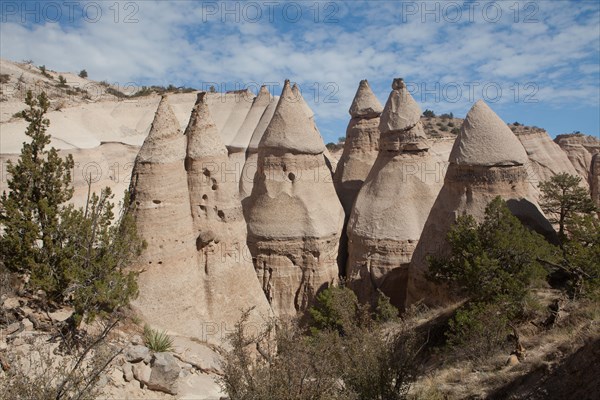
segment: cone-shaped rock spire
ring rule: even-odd
[[[314,123],[308,123],[307,112],[304,101],[300,93],[296,94],[293,93],[289,80],[286,79],[277,107],[261,141],[261,147],[277,149],[309,154],[320,154],[324,152],[325,147]]]
[[[348,244],[347,281],[362,302],[376,302],[378,290],[382,290],[396,305],[401,306],[404,300],[408,266],[430,209],[441,186],[441,163],[429,153],[429,146],[420,119],[421,111],[401,79],[394,79],[392,90],[380,118],[379,130],[380,134],[379,143],[380,151],[354,202],[347,227]]]
[[[195,239],[184,165],[185,153],[185,137],[179,129],[179,123],[165,95],[159,104],[149,134],[141,148],[134,166],[131,182],[132,200],[136,206],[135,215],[138,231],[148,244],[139,260],[143,271],[138,278],[139,296],[132,304],[147,322],[154,327],[189,336],[197,335],[202,329],[200,321],[202,313],[198,308],[198,303],[203,301],[202,279],[199,273],[195,248]]]
[[[495,197],[499,196],[506,200],[510,211],[524,223],[537,231],[551,238],[553,229],[542,213],[532,192],[528,180],[528,172],[524,165],[527,160],[525,150],[515,135],[485,103],[479,101],[472,107],[454,144],[443,186],[429,214],[409,268],[407,287],[407,304],[422,300],[427,304],[433,305],[446,302],[448,293],[444,288],[433,285],[425,277],[428,266],[426,257],[433,255],[440,257],[447,255],[449,248],[445,239],[448,231],[458,216],[466,214],[473,216],[478,222],[483,220],[485,208]]]
[[[450,155],[449,162],[461,165],[476,165],[489,166],[512,165],[524,165],[529,160],[522,144],[513,132],[483,100],[478,100],[468,113]]]
[[[217,322],[229,325],[235,324],[241,316],[241,310],[253,306],[251,318],[253,322],[260,322],[260,318],[269,316],[270,308],[255,274],[249,251],[246,245],[246,227],[238,194],[238,183],[230,177],[233,169],[225,147],[221,140],[205,99],[205,93],[200,93],[193,109],[186,132],[188,139],[186,167],[191,209],[196,233],[196,237],[194,249],[198,251],[199,268],[203,273],[205,296],[205,303],[201,305],[206,313],[205,322]]]
[[[343,223],[343,211],[338,199],[323,155],[324,145],[312,118],[308,116],[301,103],[293,94],[290,84],[286,81],[274,115],[260,143],[253,189],[250,197],[244,200],[248,227],[248,243],[263,290],[277,315],[292,315],[309,307],[318,290],[337,280],[338,274],[337,256],[339,239]]]
[[[377,157],[379,144],[379,129],[380,117],[383,107],[372,91],[366,80],[361,80],[359,86],[349,111],[351,119],[347,128],[343,152],[334,175],[334,182],[339,196],[346,213],[349,217],[352,205],[361,187]]]
[[[352,118],[372,118],[379,117],[383,111],[383,107],[372,91],[366,79],[365,80],[361,80],[358,88],[350,108],[349,112]]]

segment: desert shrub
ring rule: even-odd
[[[8,74],[0,74],[0,84],[4,84],[9,82],[10,80],[10,75]]]
[[[70,303],[75,309],[73,321],[76,327],[84,317],[90,322],[98,315],[108,313],[121,306],[137,295],[136,272],[126,272],[126,268],[140,253],[145,244],[137,235],[127,194],[119,217],[114,224],[112,196],[108,187],[99,195],[88,193],[88,201],[85,209],[76,209],[67,203],[72,198],[71,172],[74,160],[69,156],[63,160],[54,148],[45,148],[50,142],[50,135],[45,134],[50,122],[45,116],[50,103],[43,92],[35,99],[30,90],[25,98],[29,108],[21,113],[29,123],[26,134],[32,141],[24,143],[20,156],[16,163],[9,162],[7,168],[10,178],[7,182],[10,193],[4,192],[0,198],[0,254],[6,266],[12,271],[30,276],[28,289],[34,291],[40,289],[46,293],[48,299],[60,303]]]
[[[460,133],[460,129],[456,127],[454,127],[453,129],[452,127],[451,133],[457,135]]]
[[[454,118],[453,113],[445,113],[440,115],[440,118],[445,119],[450,119]]]
[[[522,125],[518,122],[516,121],[512,124],[515,126],[520,126]]]
[[[500,348],[507,343],[507,337],[510,332],[509,322],[512,316],[504,307],[504,304],[499,301],[492,303],[483,303],[473,302],[459,309],[449,322],[449,328],[446,334],[448,345],[455,354],[460,354],[471,360],[478,362],[484,361]]]
[[[151,350],[157,352],[165,352],[173,350],[173,339],[164,331],[159,331],[154,329],[147,325],[144,325],[144,333],[143,331],[144,341],[145,345]]]
[[[456,125],[451,121],[447,123],[447,126],[449,127],[453,127]]]
[[[59,83],[56,85],[59,87],[65,87],[67,86],[67,82],[63,75],[59,75],[58,77]]]
[[[426,109],[423,113],[422,115],[427,118],[432,118],[436,116],[433,110]]]
[[[369,313],[369,307],[360,305],[352,291],[346,288],[333,288],[325,289],[318,297],[315,306],[311,311],[312,318],[310,331],[308,335],[294,321],[272,320],[253,335],[249,335],[247,311],[228,338],[232,349],[225,353],[223,366],[224,374],[219,383],[231,399],[372,399],[391,400],[404,398],[417,372],[415,360],[418,339],[409,325],[401,320],[392,324],[379,322],[384,319],[395,317],[398,312],[391,312],[389,302],[380,302],[381,315]]]
[[[40,67],[39,65],[40,73],[47,78],[52,79],[54,78],[48,73],[46,68],[45,65],[41,65]]]
[[[106,93],[110,94],[118,98],[127,98],[128,96],[124,93],[118,90],[111,87],[107,87],[106,89]]]
[[[520,320],[528,313],[527,295],[530,288],[542,283],[547,273],[542,260],[553,260],[556,256],[556,249],[536,233],[530,231],[512,214],[503,200],[499,196],[487,205],[483,222],[478,223],[469,215],[459,217],[446,237],[451,249],[448,258],[429,258],[429,278],[435,281],[448,283],[460,295],[468,299],[467,304],[459,309],[450,322],[446,335],[450,349],[464,352],[471,345],[473,358],[481,361],[495,351],[505,341],[508,324]]]
[[[84,69],[80,71],[78,75],[79,77],[84,78],[84,79],[88,77],[88,74],[86,70]]]
[[[477,223],[473,217],[468,215],[459,217],[446,237],[451,249],[450,257],[444,258],[430,258],[430,278],[434,280],[449,283],[461,294],[475,301],[484,302],[492,301],[498,296],[506,296],[516,302],[520,302],[534,282],[544,279],[546,271],[539,259],[554,259],[554,249],[538,234],[527,229],[509,210],[505,201],[498,197],[487,205],[483,222]]]
[[[445,132],[450,130],[449,129],[448,127],[444,125],[445,126],[441,126],[440,129],[440,130]]]
[[[11,368],[4,375],[0,375],[0,385],[3,399],[28,400],[92,400],[98,398],[101,394],[101,388],[99,384],[99,378],[113,360],[121,351],[113,348],[107,344],[106,337],[116,324],[110,322],[99,335],[88,338],[88,344],[82,347],[72,348],[70,352],[57,357],[56,350],[52,351],[52,346],[35,340],[28,345],[30,350],[23,356],[13,353],[8,353]]]

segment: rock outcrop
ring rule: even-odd
[[[184,136],[166,97],[161,100],[151,130],[136,159],[131,186],[136,207],[135,215],[139,233],[149,243],[140,260],[144,269],[139,278],[140,295],[133,304],[144,320],[152,326],[185,336],[198,337],[213,343],[223,343],[227,329],[231,329],[239,319],[243,309],[254,307],[251,319],[255,322],[270,315],[271,311],[254,272],[250,254],[245,244],[246,232],[236,181],[227,177],[231,168],[226,149],[219,135],[219,131],[211,117],[205,93],[200,93]],[[243,286],[244,290],[234,290]]]
[[[246,161],[247,152],[253,133],[271,102],[272,98],[266,86],[262,86],[259,91],[258,95],[254,98],[251,107],[246,116],[236,135],[230,143],[228,148],[230,163],[236,175],[236,183],[240,180],[243,168]]]
[[[519,126],[513,128],[518,138],[525,149],[529,159],[527,166],[528,180],[533,190],[532,194],[539,196],[539,191],[538,186],[540,182],[548,181],[554,175],[561,173],[566,173],[577,176],[577,172],[564,151],[550,137],[545,130],[529,128],[525,130]]]
[[[258,146],[258,166],[251,195],[244,200],[248,230],[248,244],[254,260],[255,268],[264,291],[276,314],[280,316],[293,315],[308,308],[318,291],[337,281],[338,277],[337,253],[344,217],[343,210],[335,192],[331,176],[323,176],[325,158],[323,154],[325,147],[312,118],[308,117],[300,102],[294,96],[290,83],[286,81],[273,116]]]
[[[430,143],[426,137],[420,120],[421,110],[408,91],[402,79],[394,79],[392,90],[379,120],[380,144],[377,158],[356,198],[347,227],[349,252],[346,273],[349,285],[363,302],[375,301],[379,288],[397,305],[401,305],[404,295],[408,265],[430,210],[443,182],[441,160],[429,154]]]
[[[258,154],[258,146],[272,118],[279,100],[279,97],[271,97],[269,103],[253,131],[249,142],[246,149],[244,166],[243,166],[239,184],[239,190],[242,200],[250,196],[254,183],[254,177],[257,170]]]
[[[483,220],[485,208],[490,201],[499,196],[506,200],[511,212],[523,222],[540,232],[550,235],[555,231],[543,215],[530,191],[526,166],[528,158],[524,148],[509,128],[481,99],[470,110],[455,142],[449,158],[449,165],[443,186],[428,217],[410,265],[407,289],[407,305],[421,300],[428,304],[438,304],[448,299],[444,288],[434,286],[425,279],[427,264],[426,258],[430,255],[443,256],[449,251],[445,237],[450,227],[459,215],[470,214],[478,221]]]
[[[592,197],[599,208],[600,206],[600,153],[598,153],[593,156],[592,160],[591,171],[591,191]]]
[[[140,259],[141,267],[145,270],[138,278],[139,296],[132,304],[148,324],[185,335],[194,335],[202,330],[202,313],[199,308],[204,300],[202,272],[198,267],[198,260],[195,248],[195,237],[184,161],[186,154],[186,139],[179,128],[179,124],[166,96],[163,96],[157,110],[149,133],[137,156],[132,174],[131,188],[132,198],[136,205],[135,214],[138,232],[148,244]]]
[[[334,183],[341,202],[347,215],[349,215],[355,199],[377,157],[379,142],[379,120],[383,107],[370,88],[367,80],[362,80],[357,91],[349,111],[351,119],[347,128],[343,153],[338,163],[334,176]]]
[[[555,139],[555,142],[565,151],[569,159],[577,172],[583,179],[583,181],[587,183],[591,186],[591,176],[592,158],[595,154],[600,153],[600,140],[592,136],[581,134],[566,134],[562,135],[558,135]]]
[[[254,323],[270,315],[270,309],[255,274],[250,253],[246,245],[246,227],[238,192],[238,182],[230,177],[233,161],[228,158],[227,151],[209,111],[205,93],[200,93],[191,115],[189,124],[186,130],[187,142],[186,164],[190,201],[196,236],[195,248],[198,252],[199,268],[202,272],[206,303],[202,305],[207,315],[214,321],[221,321],[231,327],[239,320],[243,308],[254,307],[251,318]]]

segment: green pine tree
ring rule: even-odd
[[[60,232],[60,216],[64,204],[72,198],[71,171],[74,165],[71,155],[62,160],[54,148],[46,149],[50,142],[50,136],[46,132],[50,121],[44,117],[50,104],[45,92],[35,97],[28,91],[25,101],[29,108],[20,114],[29,124],[25,134],[32,139],[30,143],[24,142],[20,156],[16,163],[8,162],[7,171],[11,176],[8,182],[9,193],[3,193],[0,199],[0,218],[4,231],[0,239],[0,254],[7,268],[13,271],[30,274],[33,286],[39,287],[51,295],[57,295],[57,289],[65,285],[65,276],[58,264],[62,257],[62,239]]]

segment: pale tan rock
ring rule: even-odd
[[[351,119],[347,128],[343,153],[338,163],[334,176],[334,182],[338,195],[348,217],[357,194],[377,158],[379,143],[379,117],[383,108],[369,86],[367,80],[362,80],[357,91],[349,111]]]
[[[143,271],[138,278],[139,296],[132,304],[144,320],[152,327],[193,336],[202,329],[201,308],[205,303],[202,272],[198,267],[198,261],[195,249],[195,240],[184,161],[186,152],[186,139],[182,132],[166,97],[162,98],[150,131],[136,159],[131,184],[132,198],[136,206],[135,215],[138,231],[148,245],[139,259],[139,266]]]
[[[204,93],[200,93],[192,113],[186,133],[188,139],[186,164],[190,201],[196,234],[195,249],[198,253],[199,264],[198,268],[201,272],[206,303],[200,304],[206,316],[205,323],[217,323],[221,325],[234,326],[241,316],[242,309],[254,308],[250,317],[250,323],[257,323],[270,316],[270,308],[255,274],[250,253],[246,244],[246,227],[238,192],[238,183],[231,175],[231,160],[227,157],[227,152],[209,110]],[[224,331],[219,333],[221,341],[225,339]],[[244,290],[233,290],[242,286]]]
[[[525,165],[528,159],[524,148],[517,138],[510,129],[487,105],[484,101],[478,100],[470,110],[463,124],[449,159],[450,163],[461,165],[503,166],[516,165]]]
[[[527,157],[521,157],[526,152],[516,138],[512,137],[521,148],[521,152],[513,149],[513,157],[501,157],[503,162],[496,164],[500,160],[495,151],[480,150],[484,153],[473,158],[461,156],[474,154],[470,145],[478,146],[483,142],[476,137],[480,134],[485,137],[488,149],[498,149],[500,154],[510,154],[503,147],[515,148],[515,143],[511,142],[503,124],[495,123],[479,123],[483,120],[494,121],[491,109],[478,101],[469,112],[453,147],[443,186],[432,207],[411,260],[408,276],[406,305],[421,301],[429,305],[439,305],[448,301],[448,293],[445,287],[432,285],[425,277],[428,266],[427,257],[431,255],[442,257],[448,254],[449,248],[445,239],[448,231],[458,216],[466,214],[471,215],[479,222],[483,220],[486,207],[497,195],[506,200],[510,211],[523,222],[539,232],[551,236],[554,232],[551,226],[542,213],[531,191],[526,168]],[[486,162],[486,155],[494,162]],[[463,162],[473,162],[472,166]]]
[[[380,128],[380,151],[354,203],[347,227],[349,252],[346,273],[349,287],[353,289],[362,302],[371,302],[376,300],[378,289],[382,290],[398,306],[402,305],[408,265],[432,205],[442,184],[440,159],[428,151],[432,144],[426,138],[420,120],[421,110],[408,91],[401,79],[395,79],[392,85],[392,91],[381,116]]]
[[[242,200],[250,196],[254,182],[254,177],[257,169],[258,155],[258,146],[272,118],[279,100],[278,95],[270,98],[271,99],[252,134],[250,141],[246,150],[246,157],[240,178],[239,189]]]
[[[174,395],[178,393],[178,385],[177,381],[179,377],[181,369],[178,364],[176,359],[169,353],[155,353],[152,359],[151,366],[151,373],[147,383],[148,388],[152,390],[160,391]]]
[[[259,91],[258,95],[253,100],[252,105],[236,135],[228,146],[229,158],[237,176],[238,183],[246,160],[248,146],[255,130],[267,108],[271,102],[272,98],[266,86],[262,86]]]
[[[294,315],[299,311],[305,310],[311,303],[317,291],[338,280],[337,256],[339,239],[343,223],[343,210],[336,195],[329,170],[326,168],[323,154],[324,144],[314,124],[295,97],[287,80],[274,114],[259,145],[258,164],[251,196],[244,200],[248,227],[248,242],[263,289],[277,316]]]
[[[598,153],[593,156],[592,160],[591,171],[591,193],[592,197],[596,203],[597,206],[600,207],[600,153]]]
[[[526,165],[528,180],[534,196],[539,196],[539,183],[549,180],[553,176],[560,173],[566,173],[577,176],[577,172],[564,151],[550,138],[546,131],[539,129],[529,129],[527,130],[521,130],[515,133],[525,149],[529,159]],[[586,186],[588,182],[583,182]]]
[[[253,101],[255,97],[253,93],[246,89],[247,90],[241,90],[230,93],[235,97],[235,104],[221,131],[222,141],[228,147],[233,141],[243,124],[253,104]]]
[[[591,185],[591,175],[592,159],[593,155],[600,152],[600,140],[594,137],[582,134],[567,134],[563,135],[559,135],[555,138],[555,142],[565,151],[568,157],[578,174],[587,183]]]

